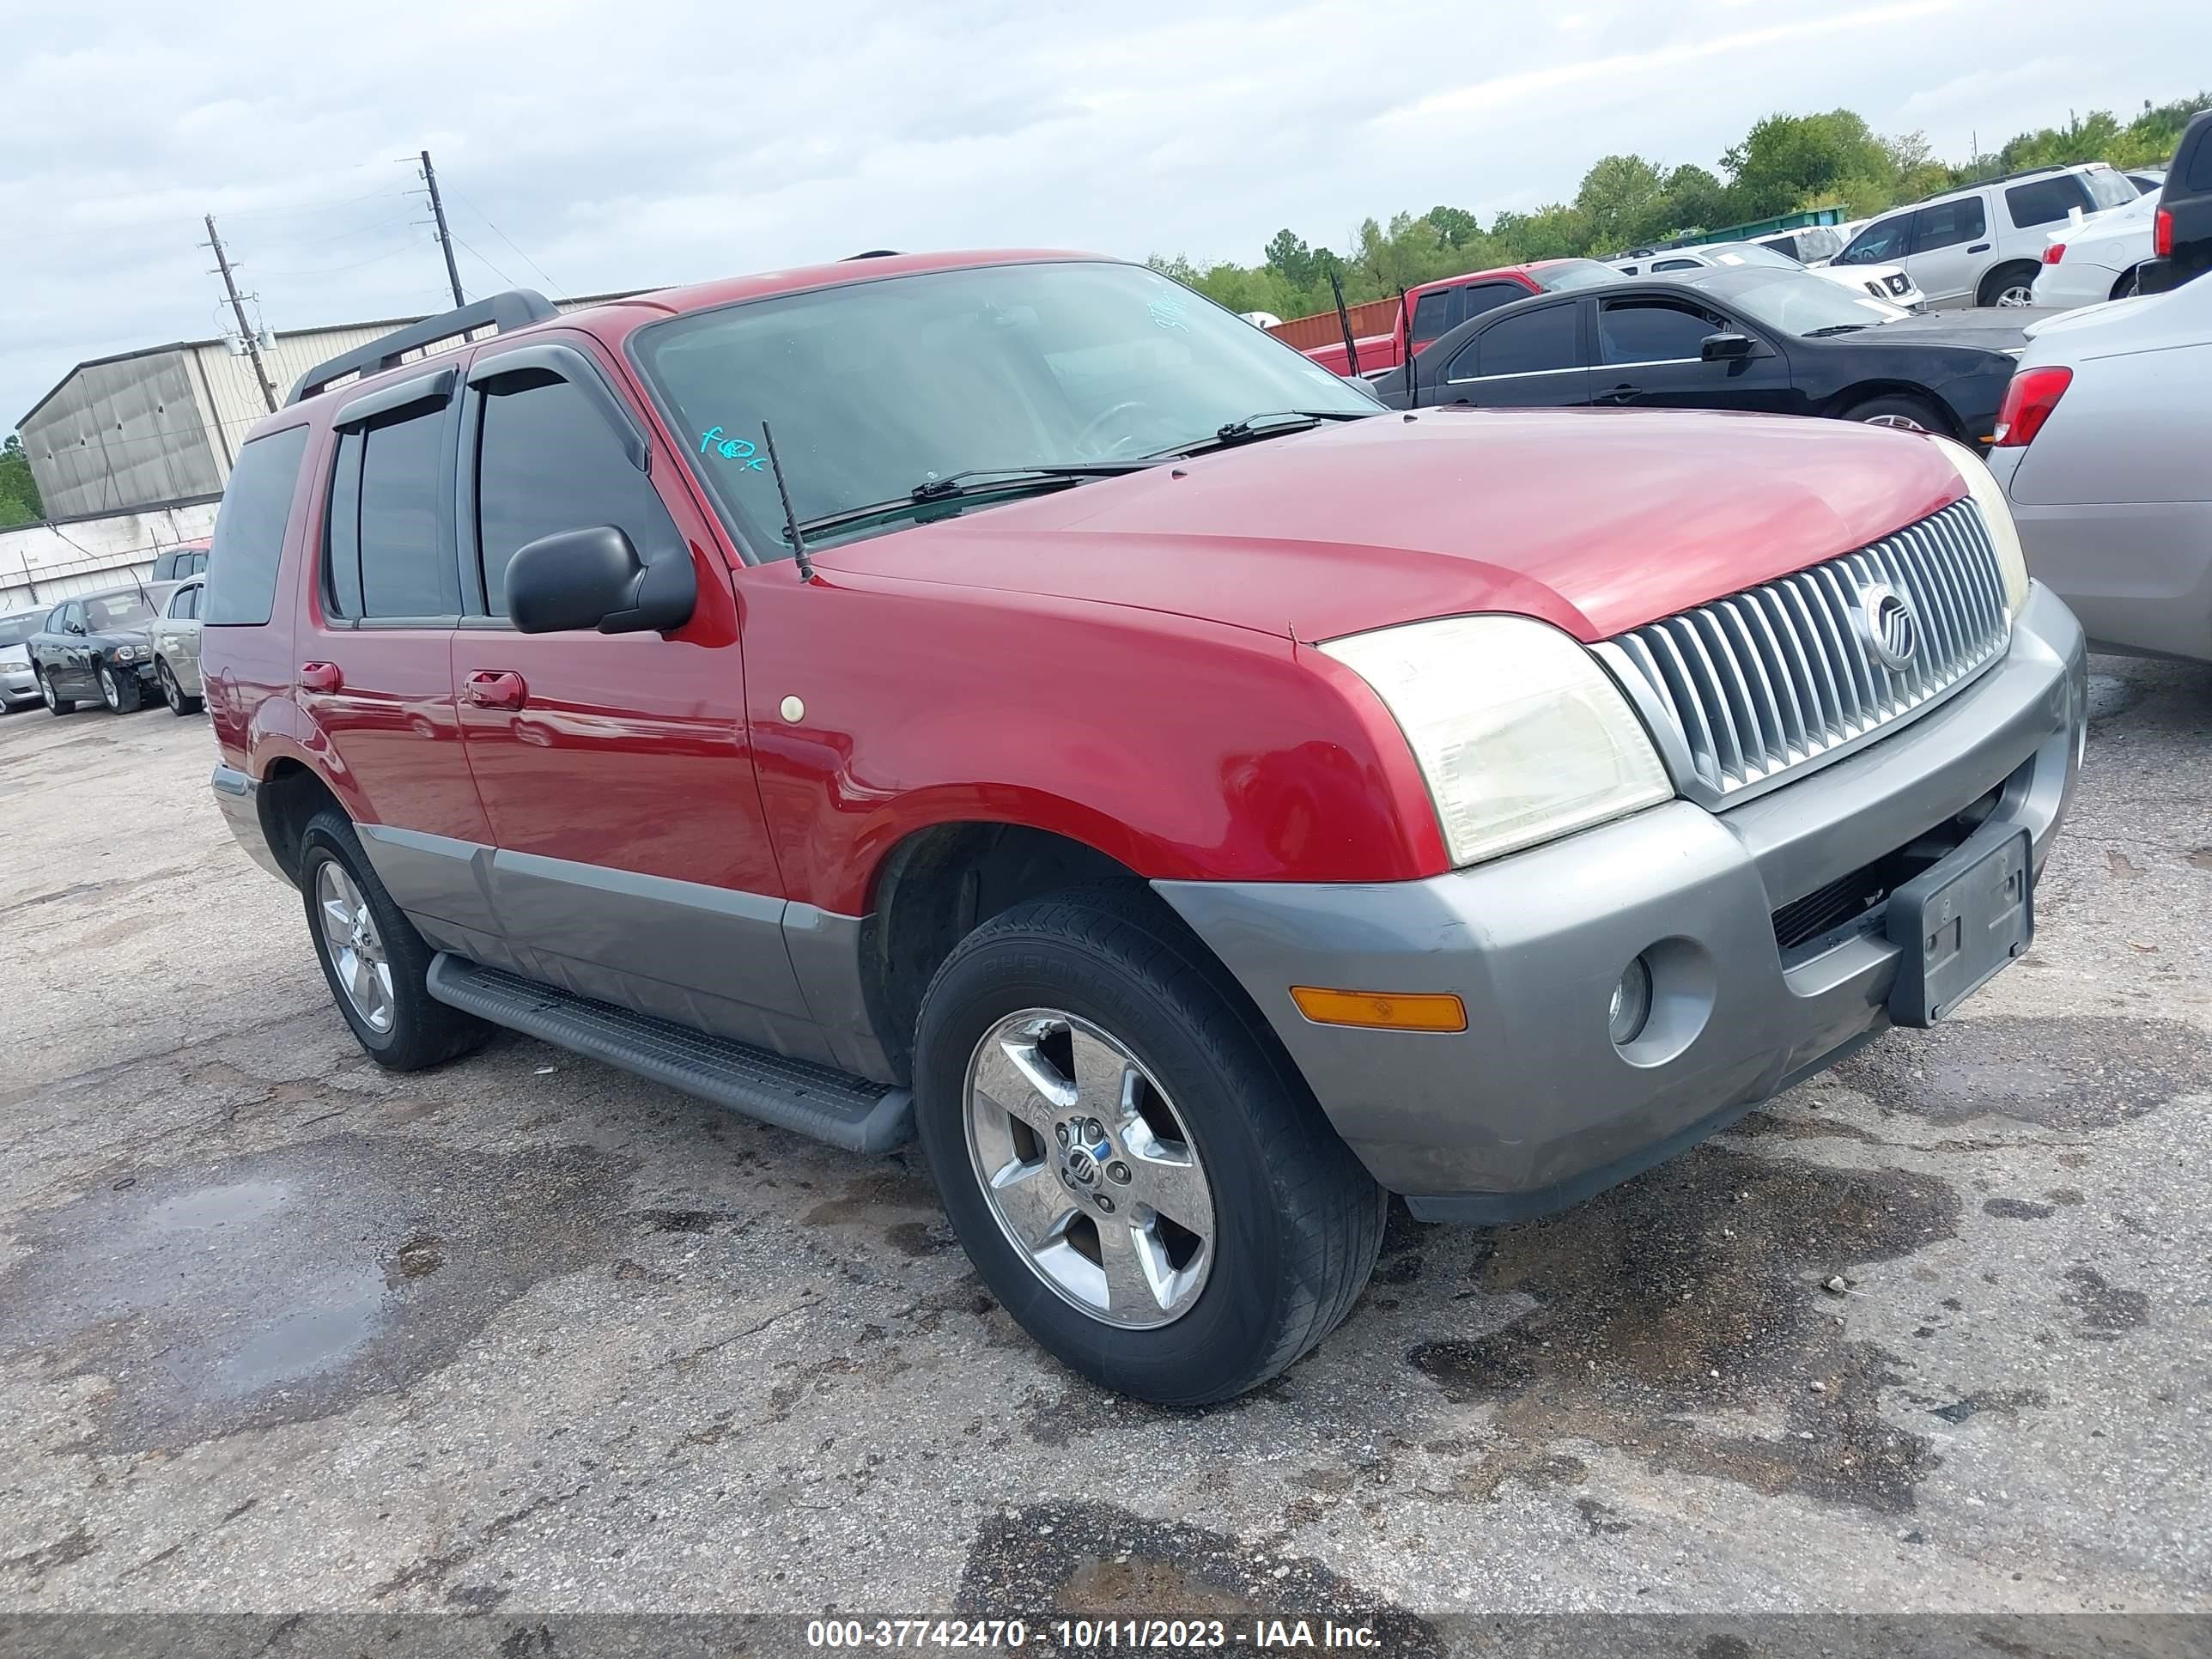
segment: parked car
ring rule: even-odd
[[[2173,291],[2072,313],[2037,326],[2006,398],[1989,465],[2009,497],[2034,574],[2069,601],[2093,639],[2109,648],[2212,661],[2212,491],[2207,491],[2207,455],[2212,455],[2212,282],[2194,282]]]
[[[160,586],[134,585],[65,600],[52,609],[27,642],[39,690],[49,711],[58,715],[72,713],[78,701],[98,697],[114,714],[135,711],[156,687],[149,630],[168,590]]]
[[[1279,1372],[1347,1314],[1376,1256],[1390,1190],[1426,1219],[1497,1222],[1572,1204],[1692,1142],[1890,1025],[1938,1019],[2027,944],[2030,890],[2072,789],[2087,694],[2079,628],[2026,574],[2000,492],[1970,452],[1935,438],[1805,421],[1537,412],[1406,417],[1152,270],[1076,254],[907,255],[720,282],[567,314],[517,292],[412,326],[312,370],[242,446],[219,516],[202,618],[219,802],[252,854],[295,885],[335,1003],[368,1054],[394,1070],[439,1063],[506,1024],[859,1152],[918,1137],[952,1224],[992,1295],[1053,1354],[1104,1384],[1164,1402],[1222,1399]]]
[[[1747,267],[1800,270],[1807,267],[1789,254],[1759,242],[1737,242],[1644,252],[1612,262],[1613,268],[1627,276],[1677,275],[1701,270]],[[1857,294],[1863,293],[1906,310],[1924,310],[1926,299],[1899,267],[1862,264],[1846,270],[1826,265],[1814,274]]]
[[[1407,290],[1406,306],[1393,307],[1393,327],[1389,333],[1357,338],[1358,374],[1370,378],[1403,363],[1408,356],[1407,312],[1411,312],[1411,354],[1417,356],[1453,327],[1490,309],[1540,293],[1563,291],[1618,280],[1618,274],[1600,261],[1579,258],[1560,258],[1492,269],[1440,280]],[[1350,359],[1340,340],[1306,349],[1304,355],[1340,374],[1346,374]]]
[[[2166,174],[2166,169],[2160,168],[2130,169],[2126,173],[2129,182],[2134,185],[2141,195],[2155,195],[2162,188]]]
[[[2033,169],[1937,195],[1869,221],[1834,259],[1834,268],[1900,264],[1935,307],[2029,305],[2049,227],[2067,220],[2076,209],[2087,216],[2136,200],[2136,187],[2103,162]]]
[[[0,707],[9,712],[40,701],[36,676],[31,664],[27,641],[41,625],[48,611],[44,608],[0,617]]]
[[[2170,291],[2212,270],[2212,109],[2194,117],[2178,142],[2153,221],[2154,258],[2139,271],[2139,290],[2148,295]]]
[[[1455,330],[1417,362],[1413,404],[1528,407],[1589,404],[1707,409],[1817,416],[1936,433],[1978,446],[1988,438],[2023,334],[2021,313],[1992,313],[1994,325],[1948,317],[1913,317],[1888,303],[1842,289],[1808,272],[1748,266],[1711,268],[1584,293],[1523,301]],[[1403,372],[1376,380],[1376,393],[1392,408],[1409,405]]]
[[[149,578],[151,582],[164,583],[204,573],[207,565],[210,541],[203,539],[183,544],[156,556]]]
[[[195,577],[179,583],[171,593],[149,630],[155,681],[172,713],[180,717],[200,712],[204,706],[199,663],[201,640],[200,609],[204,584],[202,578]]]
[[[2032,291],[2036,305],[2069,309],[2126,296],[2136,291],[2141,269],[2154,255],[2153,222],[2160,201],[2154,193],[2091,220],[2063,225],[2051,230]]]

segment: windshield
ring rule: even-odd
[[[1745,242],[1711,247],[1698,251],[1713,265],[1723,268],[1756,267],[1795,270],[1802,269],[1800,262],[1777,250],[1759,244]]]
[[[21,644],[40,629],[47,613],[42,611],[0,618],[0,647]]]
[[[1887,323],[1909,315],[1905,310],[1859,293],[1818,275],[1792,268],[1758,279],[1737,282],[1722,291],[1759,323],[1786,333],[1805,337],[1820,330]]]
[[[89,599],[83,601],[88,632],[100,633],[142,628],[154,621],[154,612],[143,597],[135,592]]]
[[[640,364],[684,433],[695,469],[756,552],[786,552],[783,511],[762,441],[763,422],[769,426],[796,516],[803,523],[880,502],[905,500],[919,486],[967,471],[1131,461],[1212,438],[1224,425],[1271,411],[1376,414],[1370,394],[1159,274],[1134,265],[1085,262],[1001,265],[872,280],[688,315],[640,331]],[[875,533],[914,521],[910,514],[894,522],[840,527],[837,536]],[[943,502],[931,515],[989,505],[988,497]]]
[[[1603,263],[1590,259],[1573,258],[1557,261],[1533,268],[1531,274],[1545,291],[1560,291],[1581,289],[1625,280],[1623,273]]]

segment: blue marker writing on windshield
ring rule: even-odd
[[[723,459],[742,462],[744,470],[763,471],[763,461],[756,453],[755,446],[748,440],[724,437],[724,428],[718,425],[702,434],[698,453],[703,455],[712,449]]]

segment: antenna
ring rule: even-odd
[[[796,566],[803,581],[812,581],[814,573],[777,455],[771,432],[767,422],[763,422],[764,446],[786,516],[787,533],[794,551]]]

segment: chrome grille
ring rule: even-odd
[[[1644,714],[1684,793],[1713,804],[1745,797],[1928,708],[1996,659],[2009,639],[2001,566],[1978,508],[1964,500],[1863,550],[1632,630],[1597,647]],[[1900,669],[1886,668],[1867,643],[1859,596],[1881,584],[1908,601],[1917,618],[1917,649]]]

